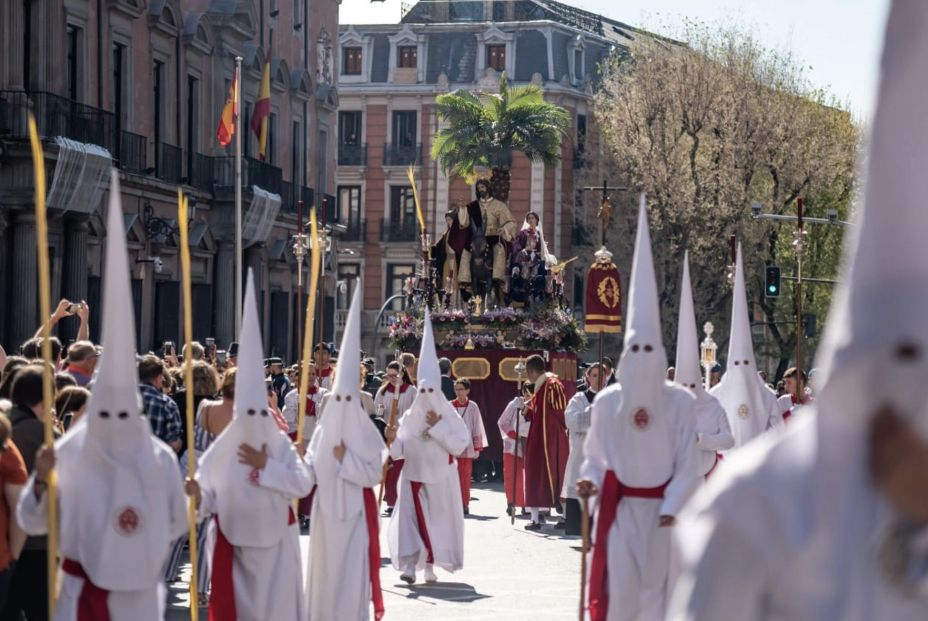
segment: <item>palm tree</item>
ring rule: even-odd
[[[445,172],[473,178],[478,167],[493,169],[490,184],[495,197],[508,202],[512,151],[520,151],[533,160],[540,160],[547,166],[554,165],[560,158],[561,143],[570,121],[570,114],[563,108],[545,101],[540,87],[532,85],[510,88],[504,72],[500,77],[499,94],[477,93],[461,90],[439,96],[436,101],[439,118],[448,125],[437,132],[432,149],[432,157],[438,159]]]

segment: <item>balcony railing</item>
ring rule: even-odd
[[[403,242],[416,241],[419,231],[415,217],[411,216],[398,221],[390,220],[381,220],[380,235],[380,240],[384,242]]]
[[[28,112],[31,102],[40,136],[45,137],[61,136],[85,143],[93,144],[106,148],[111,154],[116,155],[117,135],[115,117],[113,113],[76,102],[65,97],[41,91],[0,91],[0,135],[20,137],[28,137]]]
[[[367,166],[367,144],[338,144],[338,166]]]
[[[158,178],[171,183],[181,183],[182,177],[183,149],[166,143],[162,143],[158,146],[156,175]]]
[[[340,240],[345,241],[361,242],[365,241],[366,235],[366,220],[352,220],[344,224],[346,225],[346,230],[340,234]]]
[[[213,190],[214,174],[213,157],[198,153],[194,153],[188,164],[190,168],[188,172],[189,178],[189,184],[199,189],[210,192]]]
[[[147,169],[147,137],[123,130],[120,133],[119,147],[117,159],[119,168],[126,171],[141,174]]]
[[[303,213],[308,213],[308,211],[314,204],[315,198],[315,192],[313,188],[303,186],[300,192],[300,196],[303,201],[304,205],[304,209],[307,211]]]
[[[387,166],[400,166],[419,165],[421,162],[422,148],[422,144],[410,145],[397,145],[390,143],[384,144],[384,154],[383,163]]]
[[[253,158],[247,157],[242,159],[242,187],[247,188],[256,185],[267,191],[280,194],[282,190],[282,169]],[[236,158],[229,156],[220,156],[213,158],[214,164],[213,169],[214,183],[217,188],[227,191],[234,190],[235,173],[234,168]]]
[[[293,191],[293,183],[286,181],[282,181],[280,194],[281,198],[281,212],[296,212],[296,200]]]

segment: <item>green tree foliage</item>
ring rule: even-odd
[[[683,250],[690,250],[698,322],[714,321],[724,357],[732,291],[725,278],[729,257],[728,237],[734,233],[743,244],[753,321],[768,323],[755,331],[756,354],[774,360],[778,376],[794,358],[796,338],[795,319],[795,288],[792,280],[784,280],[783,295],[776,300],[763,298],[764,264],[781,265],[784,275],[794,276],[793,224],[751,219],[751,203],[762,203],[765,213],[794,214],[797,197],[804,197],[807,216],[824,217],[830,208],[846,219],[853,195],[859,130],[850,115],[825,93],[809,84],[806,67],[789,54],[763,47],[749,31],[692,25],[685,27],[679,42],[639,37],[626,58],[617,58],[604,68],[603,87],[596,97],[596,116],[615,167],[634,191],[647,191],[665,330],[665,343],[673,349]],[[843,228],[809,225],[804,275],[828,279],[837,277]],[[831,297],[831,286],[808,284],[803,289],[804,312],[815,312],[821,330]],[[804,361],[809,367],[818,338],[804,342]]]
[[[570,122],[570,115],[564,108],[545,101],[541,89],[534,85],[511,87],[503,73],[499,83],[499,93],[477,93],[461,90],[439,96],[437,100],[437,113],[446,126],[437,132],[432,149],[432,157],[438,159],[445,172],[472,179],[481,168],[492,169],[494,190],[499,199],[507,200],[509,189],[509,167],[514,150],[550,166],[558,161],[563,137]]]

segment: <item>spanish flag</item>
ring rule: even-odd
[[[236,122],[238,115],[238,69],[234,73],[228,96],[221,114],[219,125],[217,129],[217,138],[220,145],[226,148],[230,143],[235,132]]]
[[[259,139],[258,150],[258,158],[263,161],[266,159],[266,154],[268,127],[270,111],[270,55],[268,52],[263,69],[259,93],[259,97],[255,104],[254,110],[251,121],[251,129]]]

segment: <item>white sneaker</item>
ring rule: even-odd
[[[438,579],[431,564],[427,564],[425,568],[424,578],[426,583],[437,583]]]
[[[415,564],[409,564],[403,572],[400,577],[401,580],[409,584],[413,584],[416,580],[415,573]],[[426,574],[428,576],[428,569]]]

